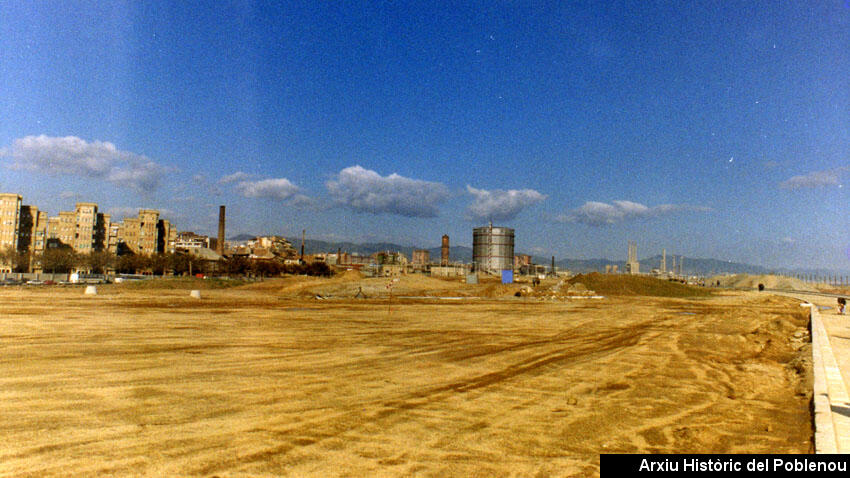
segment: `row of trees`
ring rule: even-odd
[[[35,254],[18,251],[12,247],[0,251],[0,264],[4,264],[15,272],[27,272],[31,268],[53,273],[65,273],[81,269],[90,271],[94,273],[103,273],[107,270],[113,269],[122,261],[113,254],[106,252],[93,252],[89,254],[79,254],[68,248],[50,248],[41,253]]]
[[[20,252],[13,248],[0,251],[0,263],[9,266],[16,272],[26,272],[32,267],[50,273],[66,273],[78,270],[84,270],[94,273],[104,273],[111,271],[122,273],[148,273],[156,275],[174,274],[178,275],[202,273],[207,274],[250,275],[267,277],[285,274],[303,274],[329,276],[333,272],[325,263],[287,265],[275,260],[252,260],[238,256],[227,258],[217,262],[203,260],[192,254],[178,253],[170,253],[146,255],[127,254],[117,255],[104,251],[99,251],[86,254],[78,253],[69,248],[50,248],[39,254],[32,255],[27,252]]]
[[[266,277],[271,277],[286,274],[304,274],[314,276],[330,276],[334,273],[328,265],[322,262],[317,262],[306,264],[285,264],[276,260],[254,260],[239,256],[234,256],[224,260],[218,265],[220,272],[230,275],[250,275]]]

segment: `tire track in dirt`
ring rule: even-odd
[[[208,465],[197,469],[193,473],[208,474],[231,468],[235,465],[246,467],[254,463],[266,461],[273,457],[287,453],[301,447],[314,445],[328,439],[335,438],[363,427],[364,423],[374,426],[381,422],[460,394],[506,382],[519,376],[538,372],[545,367],[569,361],[576,364],[626,350],[639,342],[645,331],[653,322],[649,321],[624,328],[614,328],[574,337],[571,332],[561,333],[552,338],[514,345],[489,354],[509,352],[535,347],[559,345],[557,349],[531,355],[503,369],[407,394],[392,400],[373,400],[353,404],[344,412],[324,420],[320,423],[311,422],[297,429],[286,430],[285,436],[290,437],[290,442]],[[373,408],[377,406],[384,408],[373,412],[362,412],[364,407]],[[293,441],[291,437],[296,437],[300,444]]]
[[[764,316],[747,324],[728,302],[613,298],[590,308],[541,303],[532,307],[517,301],[454,305],[402,304],[388,317],[385,303],[342,303],[306,301],[291,302],[220,300],[198,309],[167,307],[168,297],[152,310],[112,305],[116,302],[72,299],[69,313],[60,303],[0,325],[6,347],[0,364],[7,403],[1,433],[10,437],[2,452],[17,457],[0,464],[0,475],[119,475],[305,475],[309,474],[470,476],[475,475],[597,474],[599,451],[674,452],[692,441],[691,449],[760,451],[788,445],[797,411],[766,394],[763,400],[746,393],[731,399],[728,384],[737,380],[774,387],[777,396],[788,392],[775,371],[758,368],[783,356],[734,348],[734,335],[776,332],[756,325],[770,320],[771,310],[754,301],[751,314]],[[790,425],[771,434],[757,428],[764,420],[787,417]],[[295,305],[314,307],[312,311],[287,311],[280,308]],[[78,352],[101,349],[94,357]],[[770,337],[755,335],[761,345]]]

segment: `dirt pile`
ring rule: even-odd
[[[597,294],[607,296],[639,296],[662,297],[703,297],[708,296],[712,293],[705,289],[659,279],[653,277],[621,274],[612,274],[591,273],[587,274],[580,274],[571,278],[567,281],[568,287],[578,293],[583,289],[593,291]]]
[[[433,278],[421,275],[404,275],[396,277],[378,277],[368,278],[356,271],[349,271],[331,278],[319,279],[311,279],[299,278],[286,287],[281,288],[280,292],[284,295],[294,295],[300,297],[316,296],[342,298],[368,298],[385,297],[390,295],[399,296],[428,296],[471,295],[471,291],[467,290],[466,284],[455,280],[448,280]]]
[[[544,300],[563,300],[573,298],[580,298],[597,296],[595,291],[587,288],[582,282],[571,282],[566,279],[561,279],[556,281],[545,281],[536,286],[523,286],[520,291],[520,295],[526,297],[532,297]]]
[[[483,286],[474,291],[475,296],[487,298],[498,298],[515,296],[518,293],[523,296],[523,290],[527,288],[518,284],[511,284],[491,283]]]
[[[765,288],[772,289],[807,291],[814,291],[816,290],[812,285],[795,278],[773,275],[761,275],[738,274],[726,276],[717,276],[709,279],[709,284],[715,284],[719,281],[721,287],[746,288],[756,289],[759,284],[763,284]]]
[[[362,280],[365,277],[360,271],[351,269],[353,270],[347,270],[341,273],[334,276],[337,280],[344,282],[349,282]]]

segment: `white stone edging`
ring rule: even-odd
[[[816,305],[812,304],[801,304],[810,308],[810,312],[812,335],[812,352],[814,380],[815,453],[822,454],[850,453],[850,415],[850,399],[830,344],[827,332]],[[842,407],[842,412],[834,411],[835,407]]]

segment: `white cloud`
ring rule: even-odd
[[[470,219],[480,221],[484,220],[503,221],[510,220],[516,217],[523,209],[546,199],[546,196],[532,189],[518,190],[495,190],[489,191],[481,189],[477,189],[467,185],[467,190],[474,198],[473,202],[468,209],[468,215]]]
[[[0,150],[0,157],[9,157],[12,161],[10,167],[14,169],[73,175],[105,180],[120,186],[128,187],[141,191],[150,191],[156,189],[160,181],[169,169],[144,156],[117,149],[113,143],[97,141],[89,142],[74,136],[60,137],[52,137],[41,135],[16,139],[11,147]]]
[[[240,171],[238,171],[232,174],[223,176],[218,182],[221,184],[233,183],[243,181],[248,181],[257,178],[257,175],[247,173]]]
[[[319,203],[314,199],[305,195],[301,194],[295,194],[288,202],[288,206],[304,209],[311,209],[317,211],[319,211],[327,208],[327,206]]]
[[[254,198],[265,198],[279,200],[287,200],[295,197],[300,190],[300,188],[285,178],[273,178],[254,181],[241,181],[236,186],[236,190],[245,197]]]
[[[443,184],[408,178],[395,174],[380,176],[377,172],[365,169],[358,165],[342,169],[335,179],[326,182],[327,189],[336,203],[350,208],[356,211],[378,214],[385,213],[411,217],[435,217],[438,213],[438,206],[449,198],[449,191]]]
[[[808,188],[816,188],[832,186],[840,186],[840,177],[842,173],[850,170],[850,167],[840,167],[831,170],[811,172],[807,174],[794,176],[780,183],[780,188],[794,190]]]
[[[121,219],[128,217],[137,217],[138,213],[141,208],[135,207],[113,207],[106,210],[106,212],[110,214],[112,221],[118,221]]]
[[[642,204],[624,200],[618,200],[611,203],[588,201],[583,205],[558,218],[562,222],[572,222],[595,226],[601,226],[613,224],[635,219],[654,217],[681,212],[709,212],[712,208],[698,206],[667,204],[651,207]]]
[[[166,169],[152,161],[142,162],[128,167],[115,167],[110,170],[106,177],[107,180],[116,184],[143,191],[156,189]]]
[[[128,218],[138,217],[140,209],[151,209],[159,211],[159,215],[160,219],[166,219],[178,217],[183,217],[182,215],[171,209],[167,208],[143,207],[133,207],[119,206],[108,208],[105,212],[111,215],[111,221],[116,222]]]

